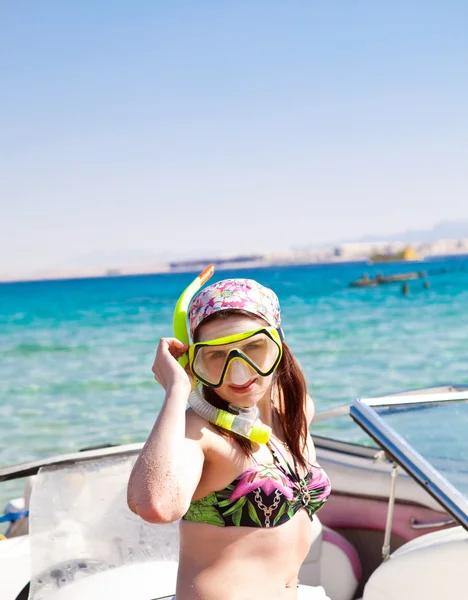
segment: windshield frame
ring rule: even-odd
[[[444,476],[377,413],[375,409],[380,408],[408,405],[426,405],[430,403],[468,402],[468,391],[453,391],[455,392],[437,394],[431,393],[413,394],[389,397],[365,398],[357,399],[350,407],[350,416],[362,429],[381,446],[391,459],[401,467],[422,487],[461,525],[468,531],[468,499],[453,485]]]

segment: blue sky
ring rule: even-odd
[[[25,1],[0,4],[0,204],[0,273],[61,267],[193,256],[287,250],[337,240],[429,227],[439,221],[468,219],[466,167],[468,163],[468,4],[464,2],[295,1],[245,0],[236,2],[202,1]]]

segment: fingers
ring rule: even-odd
[[[188,351],[189,346],[186,344],[175,338],[161,338],[160,342],[160,346],[163,351],[167,349],[173,357],[178,358]]]
[[[177,361],[189,349],[188,345],[175,338],[161,338],[158,347],[152,369],[154,379],[164,387],[174,379],[180,376],[180,372],[177,371],[181,368]]]
[[[160,341],[165,343],[170,346],[180,348],[188,349],[188,345],[181,341],[176,338],[161,338],[161,340]]]

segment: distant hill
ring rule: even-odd
[[[468,221],[445,221],[435,225],[432,229],[422,230],[407,230],[409,231],[394,234],[377,236],[373,235],[369,235],[353,241],[364,242],[378,242],[382,241],[415,243],[422,242],[434,242],[443,239],[468,239]]]
[[[156,265],[166,263],[172,260],[189,260],[193,255],[190,251],[182,252],[175,251],[171,249],[166,252],[159,253],[146,250],[133,249],[128,249],[119,250],[111,249],[109,250],[99,250],[82,254],[68,259],[57,265],[53,268],[103,269],[112,268],[127,268],[145,265]],[[205,254],[209,255],[208,250]]]

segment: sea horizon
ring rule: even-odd
[[[461,252],[452,254],[445,254],[425,256],[417,260],[402,260],[374,261],[364,258],[351,259],[337,256],[319,260],[303,258],[277,260],[266,254],[259,261],[240,262],[234,257],[226,259],[215,257],[205,260],[179,261],[183,266],[171,267],[171,262],[161,264],[160,268],[154,267],[146,269],[142,266],[134,267],[101,267],[94,269],[76,269],[53,270],[54,275],[50,273],[42,276],[32,274],[4,279],[0,279],[0,285],[42,282],[88,280],[160,275],[183,274],[193,273],[201,270],[210,264],[214,264],[217,271],[225,271],[270,268],[287,268],[308,266],[349,265],[378,266],[382,269],[390,265],[405,265],[412,264],[417,265],[439,261],[462,260],[468,259],[468,253]],[[192,262],[193,266],[187,266],[186,262]],[[290,256],[285,253],[284,256]]]

